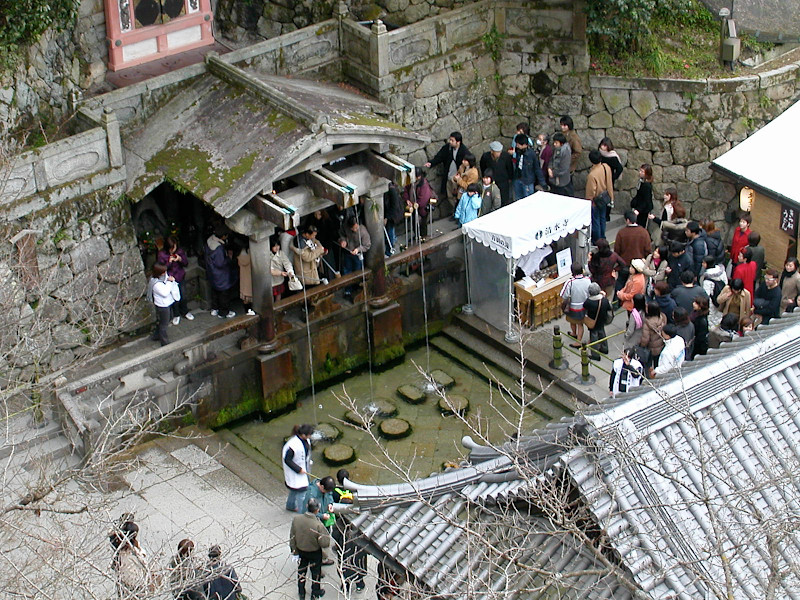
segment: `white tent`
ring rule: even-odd
[[[797,181],[797,156],[789,148],[800,133],[800,102],[797,102],[777,117],[730,150],[714,160],[712,164],[712,169],[719,171],[770,196],[800,204],[800,186]]]
[[[468,260],[468,280],[470,303],[480,317],[499,328],[505,327],[507,317],[507,339],[513,339],[513,277],[518,259],[569,234],[589,227],[591,222],[591,204],[584,199],[563,196],[539,191],[530,196],[488,214],[464,225],[461,232],[472,240],[476,240],[480,244],[466,244]]]

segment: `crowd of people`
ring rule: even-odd
[[[651,212],[642,217],[642,211],[649,203],[638,201],[633,204],[639,208],[624,212],[625,225],[618,232],[612,246],[603,236],[596,239],[586,265],[573,264],[571,277],[561,289],[562,306],[571,331],[572,347],[582,347],[585,328],[589,331],[590,358],[595,360],[608,351],[605,328],[614,318],[613,306],[620,307],[626,315],[623,355],[613,363],[609,387],[613,394],[638,384],[642,376],[652,377],[666,373],[731,339],[746,333],[796,307],[800,290],[797,258],[789,258],[781,271],[766,267],[760,234],[750,230],[751,216],[742,214],[727,253],[719,232],[712,221],[688,221],[675,189],[667,189],[664,195],[664,207],[659,218]],[[648,220],[659,224],[659,243],[653,247],[646,225]],[[640,171],[644,184],[652,171],[646,164]]]
[[[219,545],[212,545],[207,552],[207,561],[196,555],[194,541],[184,538],[178,543],[177,552],[165,567],[160,567],[152,562],[140,545],[139,538],[140,529],[131,513],[123,513],[108,535],[113,553],[111,568],[115,575],[117,595],[120,600],[142,600],[153,597],[153,593],[164,586],[168,586],[176,600],[239,600],[243,591],[235,569],[222,560],[222,551]]]

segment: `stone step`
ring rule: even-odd
[[[64,435],[59,435],[32,446],[27,453],[20,455],[21,464],[22,468],[28,471],[39,471],[44,468],[50,471],[60,471],[77,466],[80,462],[81,458],[75,453],[68,439]]]
[[[7,429],[4,443],[0,444],[0,459],[5,459],[12,454],[20,454],[45,442],[61,435],[61,426],[57,421],[48,416],[48,422],[44,427],[38,428],[30,426],[30,418],[27,414],[14,419]]]
[[[518,397],[520,366],[516,358],[500,353],[490,345],[462,328],[450,325],[443,330],[443,336],[438,336],[431,341],[436,347],[475,372],[489,379],[485,364],[499,376],[498,380]],[[535,400],[533,410],[549,420],[557,420],[564,416],[571,416],[575,410],[575,405],[569,395],[559,388],[551,385],[544,394]],[[523,375],[526,386],[533,395],[540,394],[542,383],[546,387],[549,382],[543,379],[540,381],[539,375],[526,367]]]

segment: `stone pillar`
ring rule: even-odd
[[[372,273],[372,295],[374,300],[378,300],[384,296],[386,292],[385,269],[385,249],[383,199],[382,194],[371,195],[365,199],[364,210],[364,218],[366,227],[371,239],[371,247],[365,256],[365,265]]]
[[[371,68],[372,74],[378,79],[388,74],[388,42],[387,29],[384,23],[379,20],[375,20],[371,28],[370,47]]]
[[[253,306],[255,311],[261,318],[259,322],[257,336],[260,342],[270,343],[275,337],[275,321],[273,308],[272,279],[270,268],[271,254],[269,239],[275,228],[273,224],[265,224],[263,230],[250,235],[250,250],[253,286]]]

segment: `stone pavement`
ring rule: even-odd
[[[283,484],[235,449],[222,443],[211,431],[190,429],[186,438],[166,437],[139,446],[134,464],[122,477],[129,489],[116,492],[107,514],[113,520],[123,512],[133,512],[141,529],[139,541],[157,567],[167,565],[180,540],[187,537],[195,541],[197,550],[203,557],[209,546],[220,543],[227,561],[234,566],[242,581],[244,591],[249,599],[272,598],[297,598],[296,567],[289,553],[288,538],[292,514],[285,510],[286,491]],[[328,597],[337,597],[339,579],[335,566],[324,567],[323,585]],[[366,590],[354,597],[371,597],[375,581],[368,577]],[[112,556],[109,547],[106,561]],[[96,533],[104,535],[105,530]]]

